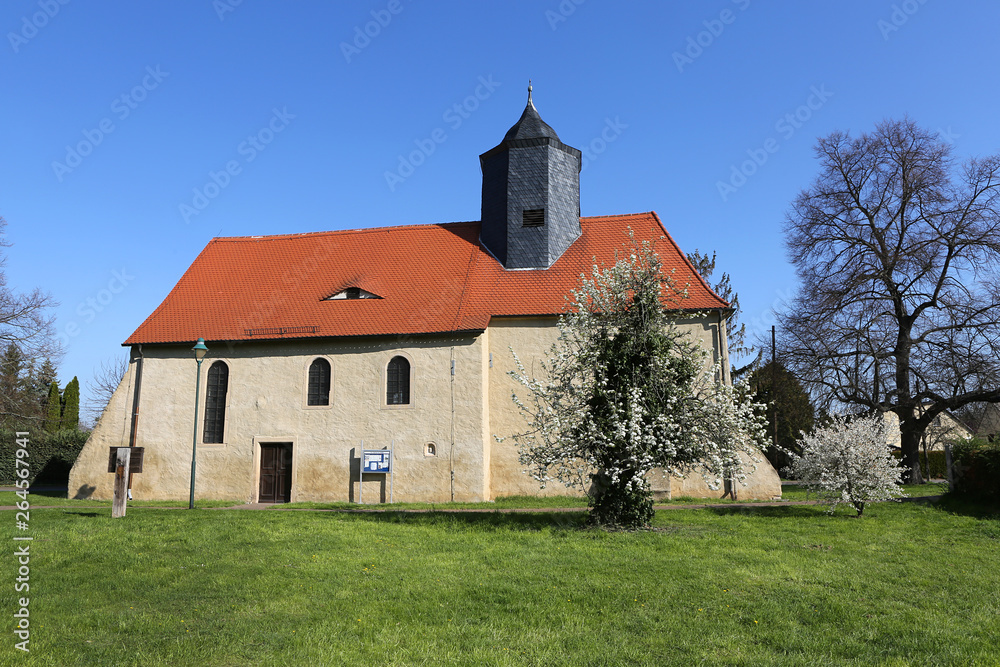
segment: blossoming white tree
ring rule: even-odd
[[[653,518],[652,493],[646,475],[656,467],[678,477],[699,471],[714,489],[726,478],[742,482],[760,460],[759,445],[766,439],[762,409],[722,382],[718,369],[706,368],[705,353],[674,321],[686,294],[663,271],[661,261],[648,242],[637,243],[633,238],[630,255],[609,268],[595,270],[574,292],[570,310],[559,322],[560,337],[542,364],[543,378],[530,377],[514,352],[517,370],[510,374],[527,390],[524,398],[512,396],[527,418],[528,430],[513,437],[520,447],[520,461],[543,487],[554,479],[570,486],[589,486],[591,519],[598,524],[639,528]]]
[[[834,416],[830,424],[816,430],[802,439],[802,456],[793,456],[790,472],[818,494],[822,500],[831,503],[830,513],[834,512],[839,503],[851,503],[861,517],[866,503],[885,501],[906,495],[899,486],[905,468],[893,457],[886,438],[886,423],[881,413],[870,417],[850,419],[842,416]]]

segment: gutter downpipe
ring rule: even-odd
[[[136,346],[138,355],[135,359],[135,383],[133,395],[132,416],[129,441],[129,448],[136,447],[139,413],[139,404],[141,393],[142,368],[143,364],[142,345],[140,344]],[[133,473],[130,470],[127,488],[131,500],[131,493]]]

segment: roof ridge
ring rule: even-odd
[[[477,221],[464,221],[429,223],[419,223],[404,225],[393,225],[377,227],[335,230],[282,234],[221,237],[213,237],[209,242],[234,242],[302,238],[348,234],[369,233],[375,233],[393,230],[426,229],[436,227],[481,224]]]
[[[331,236],[347,234],[359,234],[377,233],[396,230],[429,229],[435,227],[439,227],[482,224],[480,220],[470,220],[466,221],[439,222],[429,223],[416,223],[404,225],[388,225],[376,227],[360,228],[279,234],[228,236],[213,237],[209,242],[248,242],[269,240],[307,238],[321,236]],[[655,211],[601,215],[591,216],[581,216],[581,221],[594,221],[606,219],[615,219],[635,217],[656,217]]]
[[[614,218],[639,217],[645,217],[652,216],[658,219],[657,214],[653,211],[644,211],[646,212],[641,212],[618,214],[612,214],[592,216],[581,216],[581,220],[590,220]]]
[[[708,291],[728,307],[732,307],[730,303],[718,295],[688,258],[686,254],[680,248],[656,213],[652,212],[654,218],[662,230],[665,237],[673,246],[677,253],[690,268],[695,276]]]

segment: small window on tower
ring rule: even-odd
[[[534,227],[543,226],[545,221],[545,209],[528,209],[523,211],[523,227]]]

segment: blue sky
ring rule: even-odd
[[[0,8],[0,91],[0,214],[8,221],[7,279],[14,289],[43,288],[57,300],[57,330],[67,350],[59,368],[62,384],[77,374],[84,388],[101,361],[125,355],[120,343],[151,313],[211,238],[479,219],[481,178],[477,156],[497,144],[522,111],[530,76],[537,109],[563,140],[589,156],[580,183],[583,216],[655,210],[683,250],[717,251],[720,269],[731,273],[750,330],[766,331],[771,310],[794,292],[797,282],[783,250],[781,227],[789,202],[816,177],[814,140],[835,130],[866,131],[881,119],[908,115],[920,125],[942,133],[961,158],[1000,151],[995,60],[1000,6],[991,1],[909,0],[765,3],[759,0],[613,3],[599,0],[515,1],[500,3],[407,0],[270,2],[245,0],[86,3],[79,0],[6,0]]]

